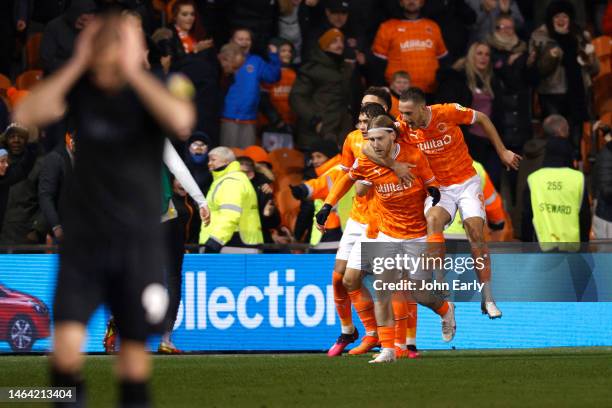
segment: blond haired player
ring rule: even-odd
[[[397,177],[391,169],[377,164],[360,154],[346,179],[350,178],[351,182],[357,181],[357,193],[364,196],[371,187],[375,193],[369,203],[368,230],[352,248],[347,265],[346,273],[363,275],[368,266],[362,263],[362,242],[396,243],[409,243],[426,242],[427,234],[427,222],[423,213],[425,200],[428,191],[435,199],[440,198],[435,179],[425,157],[417,148],[405,143],[395,143],[398,133],[394,127],[393,119],[386,115],[373,119],[368,127],[368,143],[379,158],[390,158],[396,161],[415,163],[413,182],[398,182]],[[377,290],[376,309],[376,318],[378,326],[378,333],[382,346],[381,352],[371,363],[391,362],[396,360],[396,351],[394,346],[395,332],[394,312],[391,300],[393,293],[385,289]],[[444,341],[451,341],[455,334],[454,305],[424,292],[415,291],[412,295],[421,304],[431,309],[442,317],[442,332]],[[422,280],[427,279],[427,275],[420,272],[412,278]],[[343,189],[342,185],[335,189]]]

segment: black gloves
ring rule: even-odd
[[[317,213],[315,217],[318,225],[324,226],[331,211],[333,207],[329,204],[324,204],[322,208]]]
[[[220,252],[222,248],[222,244],[211,238],[209,238],[204,245],[205,251],[205,253],[218,253]]]
[[[436,187],[427,187],[427,190],[429,194],[433,199],[432,206],[434,206],[440,201],[441,195],[441,194],[438,188]]]
[[[309,191],[305,184],[300,184],[296,186],[290,185],[291,192],[294,198],[298,200],[303,200],[307,198],[309,194]]]

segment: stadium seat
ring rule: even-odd
[[[292,195],[289,186],[299,184],[302,182],[303,178],[301,174],[294,173],[292,174],[277,175],[275,182],[274,191],[275,201],[281,217],[281,224],[287,227],[293,233],[296,221],[300,208],[300,201],[295,199]]]
[[[273,171],[277,176],[295,173],[299,173],[301,175],[304,169],[304,154],[297,150],[289,148],[280,148],[270,152],[269,156],[273,169]]]
[[[236,147],[232,147],[230,148],[236,157],[237,158],[243,156],[244,156],[244,150],[240,148]]]
[[[28,38],[25,45],[24,49],[25,55],[26,69],[30,70],[39,69],[41,68],[40,59],[40,45],[42,38],[42,33],[35,33]]]
[[[595,52],[599,60],[600,64],[600,70],[598,76],[602,76],[611,72],[612,72],[612,38],[608,36],[602,36],[595,38],[592,42],[595,48]]]
[[[42,79],[43,74],[43,70],[28,70],[23,73],[17,78],[16,83],[16,87],[19,89],[24,89],[28,90],[32,87],[39,81]]]
[[[595,112],[597,116],[602,116],[606,112],[612,112],[612,72],[604,75],[596,77],[593,82],[593,97]]]
[[[7,89],[12,86],[11,80],[9,78],[2,74],[0,74],[0,89],[6,90]]]

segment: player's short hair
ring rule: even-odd
[[[246,156],[240,156],[235,159],[241,164],[239,165],[247,167],[248,171],[255,171],[255,163],[250,157]]]
[[[376,87],[372,86],[367,88],[363,96],[370,95],[380,98],[386,105],[389,110],[392,106],[392,101],[391,94],[386,87]]]
[[[396,126],[395,121],[391,116],[386,113],[384,113],[373,118],[369,120],[368,126],[368,130],[377,128],[381,128],[392,129],[396,136],[398,135],[398,131]]]
[[[402,70],[400,70],[393,73],[391,78],[391,82],[394,82],[396,79],[401,78],[409,80],[411,80],[410,74],[406,71]]]
[[[385,109],[379,104],[377,103],[367,103],[361,107],[359,114],[364,115],[369,119],[382,115],[385,115],[386,113]]]
[[[422,104],[426,104],[426,97],[424,93],[420,88],[416,87],[410,87],[400,95],[400,102],[406,102],[411,101],[418,105]]]
[[[234,153],[230,148],[224,146],[220,146],[215,148],[214,148],[209,152],[209,156],[215,155],[218,156],[226,162],[228,163],[236,160],[236,157]]]

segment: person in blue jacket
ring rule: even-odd
[[[268,62],[259,56],[250,53],[252,42],[252,34],[247,28],[237,28],[233,34],[230,41],[241,47],[246,57],[245,64],[234,74],[234,81],[226,94],[222,117],[220,142],[221,146],[245,148],[256,143],[256,123],[260,94],[261,83],[274,83],[280,80],[281,72],[281,64],[276,46],[272,45],[269,46]]]

